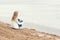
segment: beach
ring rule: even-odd
[[[2,22],[0,22],[0,40],[60,40],[60,36],[58,36],[56,35],[43,32],[36,31],[35,29],[22,28],[18,30],[14,29],[11,27],[10,26],[12,25]]]

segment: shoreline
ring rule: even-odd
[[[1,33],[0,38],[1,40],[5,39],[4,40],[8,39],[9,40],[9,39],[12,40],[60,40],[60,36],[54,34],[50,34],[45,32],[41,32],[37,31],[34,29],[22,28],[18,30],[12,29],[9,24],[1,22],[0,23],[0,35]],[[1,39],[2,38],[4,39]]]

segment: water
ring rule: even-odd
[[[47,27],[43,25],[37,24],[35,24],[31,22],[24,22],[23,25],[22,29],[23,28],[27,28],[32,29],[36,29],[37,31],[44,32],[52,34],[60,35],[60,29],[55,28],[51,27]],[[4,17],[0,17],[0,21],[5,22],[11,24],[11,19],[9,17],[5,17],[4,19]]]
[[[60,29],[49,27],[43,26],[45,25],[41,25],[30,23],[25,22],[23,25],[23,29],[24,27],[27,28],[32,29],[30,28],[35,29],[38,31],[43,32],[44,32],[52,34],[60,35]]]

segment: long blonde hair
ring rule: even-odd
[[[18,16],[18,11],[14,11],[14,13],[12,17],[12,20],[16,20],[16,19]]]

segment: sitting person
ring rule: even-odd
[[[19,19],[18,16],[18,11],[14,11],[14,12],[11,22],[12,20],[12,28],[16,29],[20,29],[21,26],[22,28],[22,24],[23,20]]]

